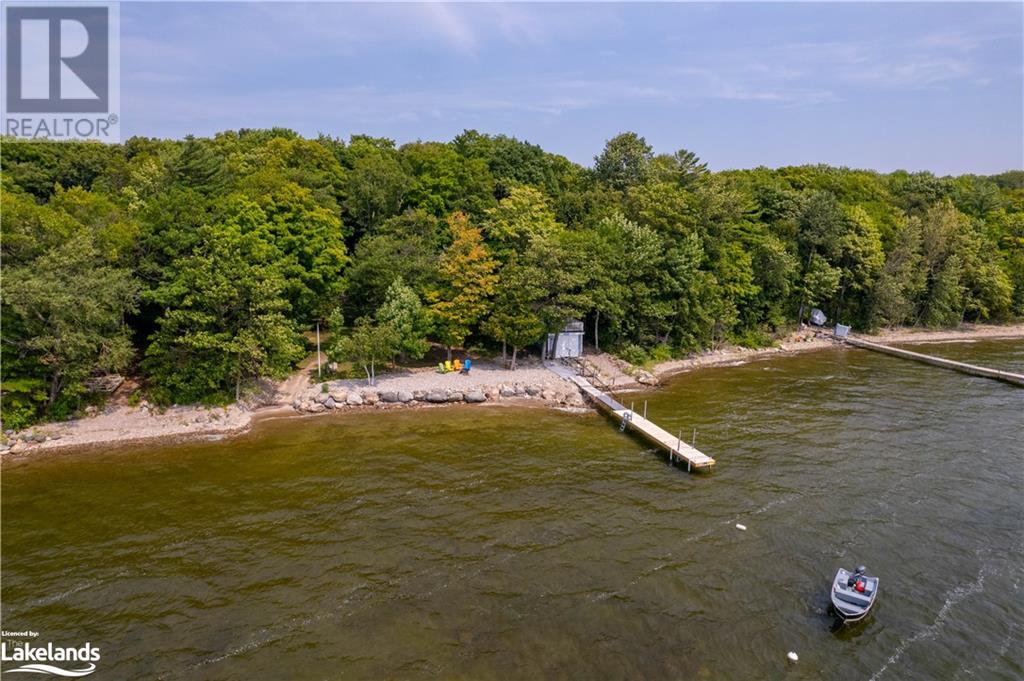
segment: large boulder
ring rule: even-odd
[[[328,398],[322,403],[325,408],[331,410],[335,409],[337,405],[335,401],[332,397],[328,396]]]
[[[398,394],[396,391],[382,391],[379,395],[381,401],[387,403],[394,403],[399,401]]]
[[[514,387],[514,392],[516,396],[522,396],[526,394],[526,390],[522,384],[517,383]]]
[[[429,402],[434,403],[442,403],[447,402],[447,394],[439,390],[432,390],[426,394],[424,399]]]
[[[346,403],[350,405],[357,406],[362,405],[364,401],[361,395],[357,392],[353,392],[348,394],[347,398]]]
[[[638,383],[651,386],[660,384],[658,378],[651,373],[642,369],[636,371],[634,376]]]
[[[413,401],[415,398],[414,393],[410,391],[398,391],[397,396],[399,402],[406,403]]]
[[[335,389],[330,392],[330,397],[338,404],[342,404],[346,402],[348,397],[348,391],[341,389]]]
[[[463,401],[464,397],[462,392],[454,391],[448,394],[447,399],[448,402],[459,402]]]
[[[325,411],[326,407],[320,403],[315,402],[310,404],[308,411],[311,413],[319,413]]]
[[[564,404],[570,407],[578,408],[585,406],[582,396],[579,392],[571,392],[564,398]]]
[[[526,393],[530,396],[536,396],[540,395],[542,391],[540,387],[535,385],[530,385],[525,388]]]
[[[499,393],[501,397],[506,398],[514,397],[516,393],[514,389],[504,385],[500,387]]]
[[[413,399],[419,401],[426,401],[427,391],[421,390],[417,390],[413,392]]]
[[[473,390],[465,393],[465,401],[468,403],[480,403],[486,401],[486,396],[482,391],[478,390]]]
[[[363,397],[364,403],[369,405],[373,405],[377,404],[380,400],[378,393],[371,391],[367,391],[363,393]]]

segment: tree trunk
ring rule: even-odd
[[[600,311],[596,309],[595,313],[594,330],[594,339],[595,351],[600,354],[599,341],[599,323]]]
[[[504,339],[502,342],[502,363],[503,367],[507,367],[507,343]]]
[[[371,386],[375,385],[375,361],[371,358],[370,367],[370,378],[369,383]]]
[[[61,387],[60,371],[56,371],[52,374],[49,395],[49,405],[53,405],[60,393]]]
[[[372,376],[370,370],[370,369],[367,364],[363,363],[364,371],[367,375],[368,385],[372,385]]]
[[[453,349],[451,345],[447,345],[446,347],[447,355],[447,360],[450,361],[452,360],[452,351]]]
[[[516,368],[516,363],[518,347],[514,346],[513,345],[513,349],[510,368],[513,372]]]

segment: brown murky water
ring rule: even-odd
[[[571,679],[1019,679],[1022,674],[1024,543],[1024,390],[863,351],[832,350],[679,376],[666,389],[632,397],[669,431],[698,429],[698,446],[720,462],[710,475],[689,475],[597,415],[476,407],[269,422],[241,440],[132,451],[59,456],[5,466],[2,483],[3,629],[40,631],[42,641],[101,648],[94,679]],[[879,606],[865,623],[838,629],[828,611],[827,587],[836,567],[864,563],[882,579]],[[938,354],[997,366],[1024,368],[1024,343],[985,342],[928,348]]]

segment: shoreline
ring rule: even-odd
[[[273,403],[252,407],[236,404],[225,407],[175,406],[161,411],[143,403],[138,407],[112,406],[100,414],[64,422],[41,424],[11,438],[15,443],[0,453],[0,461],[17,460],[44,453],[60,453],[153,445],[173,445],[191,441],[228,439],[249,433],[254,425],[264,420],[307,417],[327,412],[358,413],[465,405],[539,407],[578,412],[586,406],[577,388],[535,362],[512,373],[485,362],[475,363],[472,376],[438,374],[432,368],[405,370],[379,377],[376,386],[364,386],[365,381],[344,380],[319,383],[305,380],[304,369],[280,383]],[[705,368],[742,365],[755,360],[834,348],[839,343],[808,328],[782,339],[773,347],[755,349],[726,347],[659,363],[644,371],[606,354],[585,356],[585,360],[613,387],[631,391],[646,390],[673,376]],[[864,339],[897,345],[1024,339],[1024,323],[1008,325],[974,325],[946,330],[898,329],[871,335],[854,334]]]

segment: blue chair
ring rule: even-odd
[[[463,365],[460,373],[465,374],[469,374],[471,367],[471,359],[467,358],[463,361]]]

